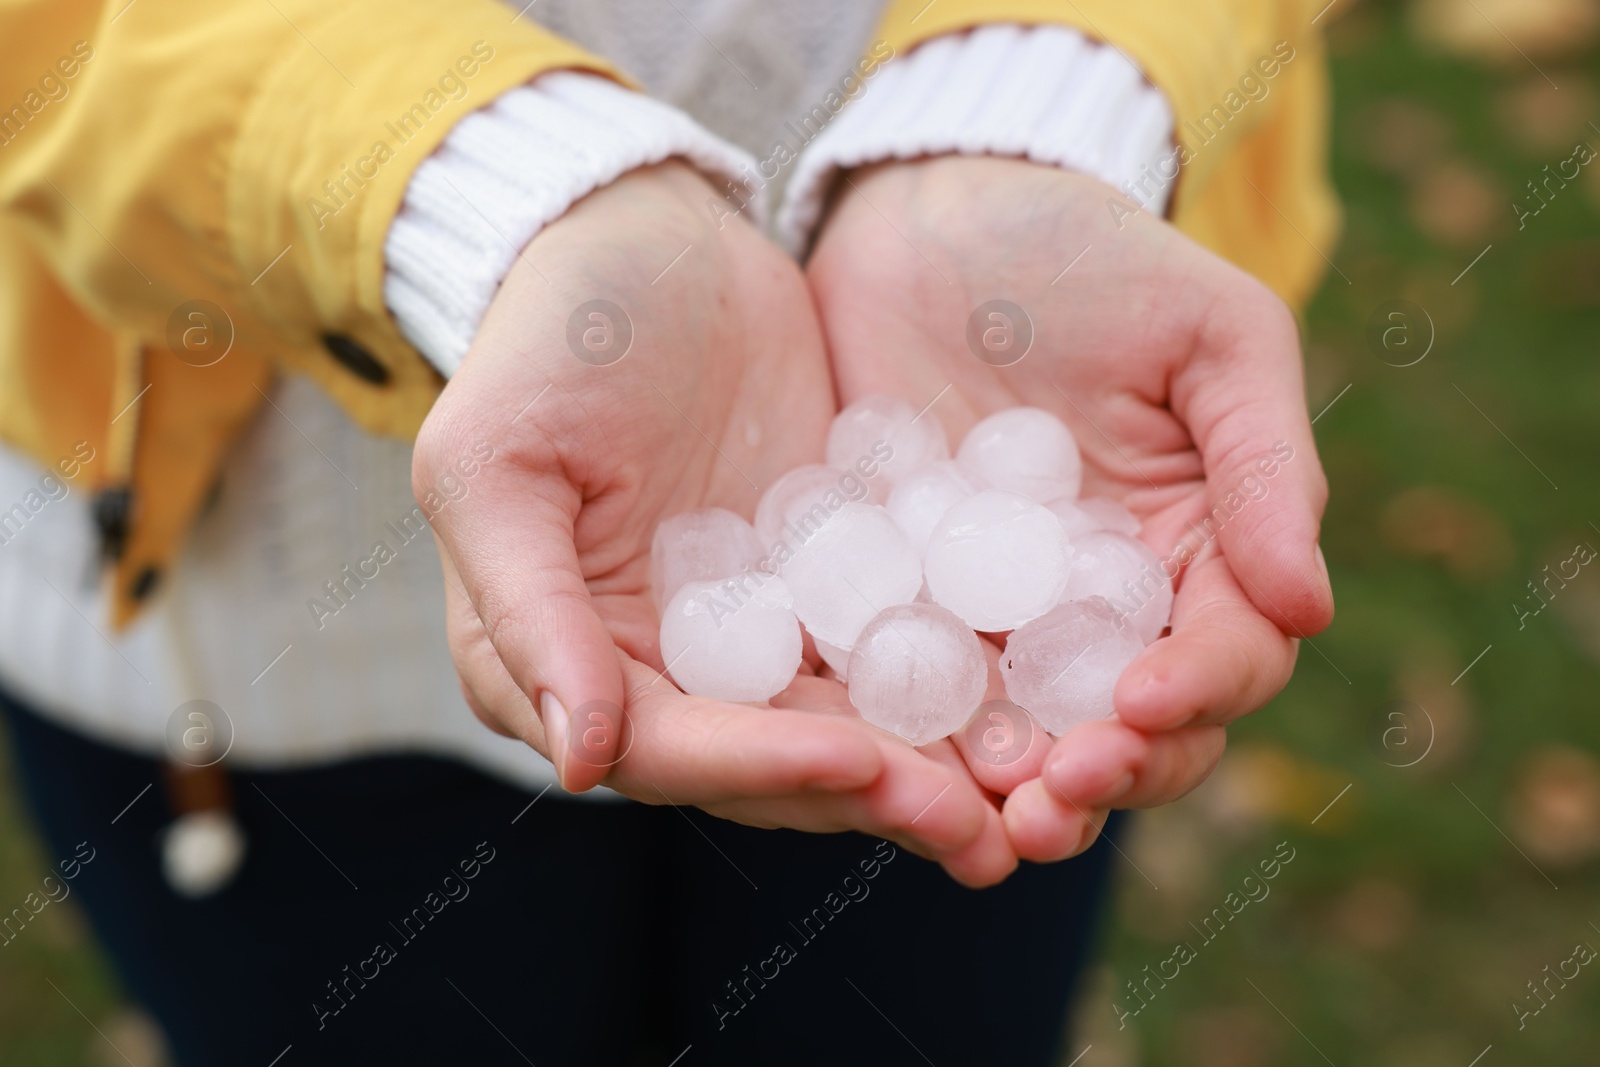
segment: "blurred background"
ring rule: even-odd
[[[1600,359],[1600,165],[1585,165],[1600,149],[1600,0],[1337,0],[1323,19],[1334,63],[1334,173],[1347,210],[1342,243],[1322,250],[1335,266],[1306,318],[1308,398],[1333,493],[1323,540],[1340,607],[1331,630],[1302,647],[1297,677],[1270,709],[1232,728],[1228,753],[1213,779],[1183,802],[1139,816],[1117,862],[1118,888],[1098,966],[1076,1010],[1077,1067],[1243,1067],[1318,1063],[1416,1067],[1594,1064],[1600,1049],[1600,968],[1578,962],[1600,947],[1600,568],[1582,562],[1600,550]],[[47,1067],[123,1063],[159,1067],[161,1038],[115,985],[70,897],[0,956],[0,1042],[5,1062]],[[10,789],[0,787],[0,901],[22,901],[50,867]],[[1164,969],[1181,941],[1194,951],[1170,981],[1145,980]],[[1275,860],[1276,877],[1262,880],[1260,863]]]
[[[1576,181],[1542,181],[1600,149],[1596,72],[1600,5],[1589,0],[1423,0],[1340,3],[1326,17],[1335,84],[1334,173],[1347,212],[1343,238],[1305,324],[1309,408],[1333,492],[1323,538],[1339,606],[1334,626],[1301,649],[1295,680],[1267,710],[1230,730],[1229,750],[1215,778],[1179,804],[1140,817],[1119,867],[1117,910],[1095,986],[1079,1004],[1081,1067],[1142,1064],[1236,1067],[1319,1063],[1417,1067],[1594,1064],[1600,1056],[1600,967],[1565,964],[1581,942],[1600,950],[1600,838],[1600,570],[1576,562],[1600,548],[1600,378],[1600,166],[1584,166]],[[1285,840],[1296,858],[1208,944],[1192,929]],[[1140,1006],[1123,983],[1160,964],[1186,938],[1199,954],[1120,1031],[1111,1001]],[[1537,1013],[1526,982],[1542,982],[1546,968],[1578,973]],[[1403,319],[1384,318],[1403,299]]]

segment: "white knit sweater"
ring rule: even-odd
[[[868,47],[880,5],[843,0],[779,5],[742,0],[542,0],[525,14],[614,60],[649,87],[655,99],[576,72],[548,74],[464,119],[415,175],[388,239],[386,299],[405,333],[445,375],[455,370],[515,251],[583,194],[642,164],[680,155],[712,174],[766,186],[757,193],[775,207],[774,233],[794,249],[805,245],[835,169],[883,159],[952,152],[1010,154],[1085,171],[1117,185],[1166,149],[1172,128],[1168,104],[1119,53],[1064,29],[999,26],[935,41],[889,62],[854,89],[836,118],[823,104]],[[542,756],[484,729],[463,704],[445,643],[441,571],[431,536],[412,536],[402,520],[412,512],[409,446],[364,434],[306,380],[283,379],[226,464],[218,498],[200,519],[179,562],[143,616],[124,634],[112,635],[96,572],[87,496],[77,489],[50,503],[0,549],[0,681],[51,717],[113,744],[160,756],[174,710],[191,699],[215,702],[234,724],[233,764],[260,767],[300,766],[382,751],[453,755],[522,784],[537,786],[554,780]],[[0,511],[36,488],[43,472],[18,453],[0,449]],[[351,584],[345,569],[371,557],[379,540],[393,552],[373,577]],[[348,593],[336,614],[311,609],[331,581]],[[780,139],[800,153],[788,167],[760,169]]]

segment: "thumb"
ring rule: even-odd
[[[1327,497],[1327,483],[1317,456],[1305,405],[1297,326],[1286,306],[1254,280],[1214,307],[1200,331],[1195,353],[1173,382],[1173,410],[1186,423],[1204,461],[1207,511],[1191,524],[1178,549],[1177,562],[1184,563],[1215,539],[1243,589],[1258,611],[1289,635],[1306,636],[1322,631],[1333,620],[1333,594],[1319,544],[1320,524]]]
[[[599,784],[624,752],[623,682],[612,636],[594,608],[579,563],[572,529],[581,502],[575,488],[557,476],[517,469],[499,472],[477,492],[442,513],[435,529],[505,671],[541,717],[548,753],[564,787],[578,793]],[[491,714],[511,716],[518,708],[490,708]]]

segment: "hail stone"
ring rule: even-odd
[[[663,613],[660,631],[661,652],[674,681],[687,693],[731,702],[758,702],[768,700],[791,684],[802,661],[802,634],[792,607],[793,602],[782,578],[754,575],[739,583],[689,582],[678,590]]]
[[[1040,408],[1020,407],[1003,410],[980,421],[971,429],[958,450],[958,460],[994,487],[1018,492],[1038,502],[1076,497],[1081,484],[1081,458],[1073,434],[1061,420]]]
[[[1085,535],[1074,541],[1075,554],[1062,601],[1072,601],[1097,596],[1105,598],[1116,609],[1129,617],[1138,636],[1146,644],[1154,641],[1169,623],[1174,596],[1171,580],[1165,576],[1158,556],[1141,541],[1119,533],[1101,531]]]
[[[921,587],[921,567],[909,541],[883,507],[848,502],[808,537],[784,568],[784,577],[793,596],[796,614],[814,638],[842,649],[853,648],[858,634],[872,617],[888,607],[912,602]]]
[[[1061,599],[1074,554],[1059,520],[1044,507],[1017,493],[996,489],[983,491],[950,508],[936,524],[926,552],[925,573],[934,602],[954,612],[975,630],[987,632],[1007,631],[1045,613]]]
[[[848,666],[851,653],[848,649],[843,649],[813,637],[813,642],[821,658],[834,672],[840,681],[846,681],[848,677]]]
[[[754,527],[761,545],[769,550],[781,541],[793,546],[808,523],[813,523],[847,502],[846,492],[854,492],[854,499],[862,499],[864,492],[854,487],[856,483],[842,484],[845,473],[823,464],[809,464],[795,468],[776,479],[761,497],[756,510]],[[794,530],[789,529],[790,523],[797,524]]]
[[[932,530],[942,516],[954,505],[981,491],[985,487],[975,475],[953,461],[941,460],[929,464],[898,482],[889,495],[886,506],[891,516],[907,535],[920,558],[925,552]]]
[[[1070,541],[1074,542],[1083,535],[1100,531],[1102,527],[1099,519],[1081,506],[1082,502],[1068,498],[1057,498],[1044,506],[1059,519]]]
[[[1119,676],[1144,645],[1125,619],[1102,597],[1062,603],[1043,616],[1018,628],[1009,636],[1001,658],[1001,673],[1007,697],[1032,715],[1052,735],[1059,736],[1079,723],[1108,718],[1114,713],[1113,693]]]
[[[651,554],[652,583],[658,605],[667,605],[684,584],[726,579],[753,567],[763,555],[762,546],[750,524],[732,512],[717,507],[683,512],[659,523],[653,538]]]
[[[922,415],[905,400],[882,395],[869,395],[849,405],[834,418],[828,435],[826,456],[829,466],[864,474],[870,469],[876,472],[868,481],[871,503],[883,503],[891,486],[929,463],[949,458],[949,446],[941,426],[933,415]]]
[[[983,700],[987,681],[987,666],[980,642],[970,627],[950,612],[935,605],[909,604],[889,608],[874,618],[861,632],[849,661],[849,698],[866,721],[892,732],[918,747],[947,736],[964,726]]]
[[[1075,540],[1088,533],[1107,531],[1136,536],[1141,528],[1139,520],[1121,504],[1108,498],[1087,498],[1081,499],[1059,498],[1047,503],[1046,507],[1061,520],[1070,540]]]

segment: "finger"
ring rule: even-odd
[[[1133,728],[1151,733],[1197,723],[1228,723],[1263,706],[1286,685],[1293,670],[1298,645],[1259,611],[1235,582],[1233,558],[1213,553],[1185,573],[1174,603],[1172,634],[1148,646],[1119,678],[1114,697],[1118,718]]]
[[[957,759],[938,760],[892,736],[875,730],[885,771],[873,785],[860,792],[857,816],[865,824],[855,827],[880,836],[915,838],[940,857],[958,857],[989,833],[999,832],[999,824],[990,821],[994,806]]]
[[[882,787],[856,792],[810,793],[780,797],[747,797],[703,805],[707,812],[745,824],[769,828],[784,827],[810,832],[839,832],[851,830],[890,840],[916,854],[942,865],[959,883],[976,888],[999,883],[1015,869],[1017,861],[998,811],[968,782],[964,788],[948,780],[941,785],[935,772],[946,769],[888,738],[885,743],[899,748],[902,757],[909,755],[914,763],[887,767]],[[918,808],[914,803],[936,785],[932,800]]]
[[[1021,782],[1037,776],[1050,749],[1050,738],[1027,712],[1006,699],[998,665],[1000,649],[988,641],[980,642],[989,663],[989,681],[983,705],[973,713],[975,718],[945,740],[918,749],[929,758],[957,760],[984,791],[1002,796]],[[792,687],[773,701],[775,705],[800,698],[803,693],[813,708],[839,714],[858,715],[841,684],[830,685],[826,690]],[[783,706],[800,706],[792,702]]]
[[[986,804],[983,827],[972,843],[959,850],[935,853],[934,858],[955,881],[969,888],[978,889],[998,884],[1014,872],[1018,864],[1018,858],[1006,832],[1000,811]]]
[[[1027,753],[1027,759],[1020,769],[1012,767],[997,768],[984,763],[982,754],[974,754],[970,744],[961,740],[967,728],[950,736],[914,749],[922,757],[944,765],[960,775],[969,775],[996,808],[1003,798],[1003,793],[973,771],[977,768],[986,771],[989,778],[1001,781],[1009,789],[1014,783],[1028,777],[1036,777],[1049,748],[1049,738],[1040,727],[1031,735],[1025,726],[1015,734],[1020,739],[1009,749],[996,743],[995,748],[1003,756],[1008,752]],[[774,706],[802,708],[820,713],[859,718],[859,712],[849,702],[845,686],[831,679],[813,679],[797,678],[790,687],[773,699]],[[1032,723],[1023,710],[1008,703],[1005,712],[1009,718],[1022,718]],[[1007,732],[1007,745],[1013,735]]]
[[[452,558],[459,578],[509,676],[539,712],[548,753],[565,788],[579,793],[599,783],[614,763],[623,732],[623,686],[612,636],[593,608],[574,547],[573,524],[580,502],[570,484],[553,474],[485,465],[478,478],[487,480],[479,492],[441,513],[436,521],[442,553]],[[492,509],[478,505],[479,501],[493,501]]]
[[[1020,784],[1007,798],[1001,815],[1012,847],[1019,858],[1040,863],[1056,862],[1077,854],[1092,844],[1108,814],[1107,809],[1078,806],[1053,793],[1041,777]]]
[[[649,803],[689,804],[704,807],[752,797],[783,797],[804,792],[857,791],[876,786],[886,769],[879,738],[860,720],[777,708],[757,708],[683,695],[657,671],[615,652],[627,685],[626,730],[606,784],[630,796]],[[816,679],[806,679],[812,685],[827,685]]]
[[[1175,801],[1203,782],[1213,772],[1225,745],[1225,729],[1214,725],[1191,726],[1159,734],[1143,734],[1114,719],[1082,725],[1058,740],[1041,774],[1053,794],[1082,808],[1146,808]]]
[[[939,861],[962,885],[977,886],[995,884],[1011,872],[1016,861],[995,808],[997,798],[971,775],[967,761],[948,739],[913,750],[898,738],[869,727],[880,740],[885,756],[885,785],[861,798],[861,805],[849,813],[850,826],[894,840],[920,855]],[[817,713],[859,720],[842,686],[835,681],[800,678],[773,702],[787,706],[805,706]],[[912,805],[929,795],[932,799],[914,811]],[[976,827],[970,820],[975,812],[980,818]]]
[[[859,719],[859,712],[850,704],[846,686],[831,674],[831,670],[824,665],[822,676],[801,674],[784,690],[768,701],[775,708],[789,708],[849,718]]]
[[[708,812],[746,824],[770,828],[785,827],[811,832],[837,832],[852,830],[887,839],[919,856],[941,864],[954,879],[968,887],[979,888],[1000,883],[1015,869],[1017,858],[1000,817],[1001,813],[969,785],[961,792],[941,786],[935,794],[941,817],[922,816],[918,808],[899,802],[894,794],[910,795],[921,790],[891,789],[852,793],[807,794],[787,797],[746,798],[705,806]],[[885,777],[894,781],[905,768],[890,768]],[[920,756],[923,771],[939,765]],[[894,741],[903,752],[912,751]]]
[[[849,701],[847,688],[834,678],[811,678],[800,676],[786,689],[771,700],[772,706],[802,709],[818,713],[861,719],[860,713]],[[916,747],[915,751],[922,757],[944,765],[955,771],[971,774],[967,756],[957,748],[957,734]],[[896,736],[877,727],[870,727],[887,738]],[[979,781],[980,788],[987,793],[994,793]]]
[[[1281,301],[1236,269],[1219,267],[1220,296],[1214,301],[1197,338],[1196,352],[1172,380],[1172,409],[1188,427],[1205,461],[1209,513],[1200,520],[1203,530],[1209,527],[1237,569],[1241,586],[1260,611],[1286,632],[1300,636],[1321,632],[1333,618],[1333,595],[1318,542],[1327,489],[1306,411],[1296,322]]]
[[[998,665],[1001,650],[987,640],[981,642],[988,660],[989,680],[984,702],[969,723],[949,738],[973,777],[984,788],[1002,796],[1008,794],[1022,782],[1037,777],[1051,748],[1051,738],[1026,711],[1006,698]]]
[[[521,740],[549,759],[544,729],[532,704],[506,671],[462,585],[450,556],[440,547],[440,561],[444,579],[446,634],[461,690],[470,709],[478,719],[496,733]]]

